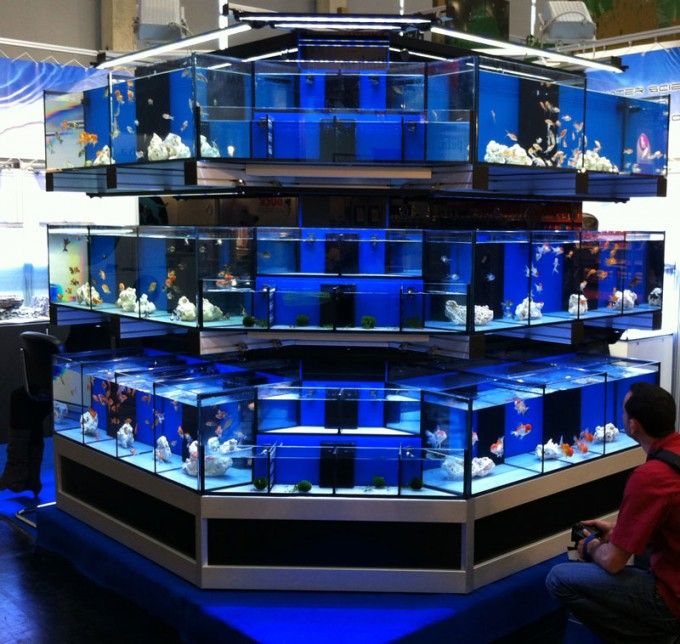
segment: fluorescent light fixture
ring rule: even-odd
[[[357,24],[347,23],[325,22],[321,23],[299,22],[284,22],[282,23],[276,23],[272,26],[277,29],[297,29],[320,30],[335,30],[358,31],[397,31],[401,29],[399,25],[380,23]]]
[[[250,25],[241,23],[234,26],[203,33],[173,42],[124,55],[104,62],[98,65],[96,69],[105,69],[128,64],[164,54],[173,51],[183,49],[187,49],[199,44],[224,37],[248,31],[252,28]]]
[[[351,16],[340,14],[278,14],[274,13],[268,14],[258,13],[254,14],[238,14],[238,20],[244,22],[281,23],[287,22],[298,23],[326,23],[349,24],[355,25],[364,24],[424,25],[431,25],[431,19],[415,16],[377,15],[355,15]]]
[[[479,63],[479,68],[483,70],[525,78],[546,82],[553,82],[554,79],[536,74],[519,71],[498,66],[498,67],[486,64]],[[474,67],[474,63],[470,62],[465,62],[466,67]]]
[[[431,32],[449,37],[494,47],[500,47],[505,49],[508,55],[522,55],[575,65],[587,68],[618,73],[623,72],[620,68],[586,59],[576,56],[570,56],[549,50],[545,50],[518,45],[462,32],[443,28],[436,26],[432,26]]]
[[[396,53],[402,53],[402,51],[406,51],[406,53],[413,56],[417,56],[425,58],[439,61],[443,61],[450,60],[450,58],[443,57],[420,52],[416,52],[411,50],[404,50],[397,48],[393,47],[389,47],[389,50]]]
[[[251,62],[271,58],[291,53],[294,53],[298,51],[297,47],[293,48],[285,49],[274,52],[271,52],[251,57],[244,59],[244,62]]]

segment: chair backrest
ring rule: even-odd
[[[28,395],[36,399],[49,400],[52,396],[52,356],[60,352],[62,347],[61,341],[57,338],[48,334],[30,331],[26,331],[20,334],[25,389]]]

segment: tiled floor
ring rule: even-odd
[[[4,517],[0,517],[0,644],[51,644],[57,642],[68,644],[122,643],[135,642],[172,644],[180,641],[177,635],[157,619],[150,616],[128,601],[102,589],[83,577],[67,563],[50,555],[35,552],[31,538]]]

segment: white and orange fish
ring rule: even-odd
[[[471,437],[473,447],[478,441],[478,436],[476,432],[474,430],[472,433],[472,437]]]
[[[502,458],[504,453],[504,437],[499,437],[490,447],[490,452],[498,458]]]
[[[427,440],[429,445],[435,448],[440,448],[447,438],[447,433],[438,426],[434,432],[426,431]]]
[[[511,434],[516,437],[522,439],[532,431],[532,425],[529,423],[520,423],[517,427]]]
[[[513,401],[514,408],[517,413],[522,415],[526,414],[529,408],[524,402],[521,398],[514,398]]]

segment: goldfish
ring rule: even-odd
[[[161,115],[163,119],[168,120],[174,120],[174,116],[171,115],[167,113],[164,113]]]
[[[217,410],[216,415],[215,413],[215,418],[219,420],[223,419],[226,415],[226,412],[225,412],[221,410]]]
[[[120,282],[118,286],[119,287],[119,291],[121,291],[125,290],[125,284],[122,282]]]
[[[542,283],[539,282],[534,285],[537,293],[541,293],[543,291],[543,287]]]
[[[221,426],[217,426],[217,427],[214,432],[217,437],[221,436],[223,432],[223,430]]]
[[[427,440],[429,445],[433,447],[438,448],[446,441],[447,437],[447,433],[438,426],[434,432],[426,431]]]
[[[490,447],[490,452],[498,458],[502,458],[504,453],[504,437],[499,437]]]
[[[570,122],[572,119],[572,118],[570,115],[566,114],[563,115],[562,116],[562,120],[566,122]]]
[[[104,270],[100,270],[99,272],[99,276],[102,280],[106,280],[106,274]]]
[[[476,432],[474,431],[472,433],[471,440],[473,447],[478,441],[478,436]]]
[[[556,256],[554,259],[552,272],[554,273],[558,273],[559,271],[559,257]]]
[[[516,437],[522,439],[532,431],[532,425],[529,423],[520,423],[517,427],[511,434]]]
[[[586,454],[589,450],[588,446],[585,442],[581,441],[575,439],[575,443],[574,445],[578,451],[582,454]]]
[[[255,408],[255,403],[254,401],[250,401],[247,406],[248,410],[253,411]]]
[[[591,442],[594,440],[594,435],[593,435],[588,429],[584,430],[580,433],[580,438],[584,440],[584,441]]]
[[[617,263],[617,261],[615,257],[610,257],[605,260],[606,265],[611,266],[616,265]]]
[[[110,294],[111,292],[109,286],[106,284],[101,284],[101,288],[102,292],[106,294]]]
[[[533,277],[538,277],[539,275],[538,269],[532,264],[530,269],[529,267],[525,265],[525,277],[529,277],[530,274]]]
[[[603,270],[598,270],[597,272],[597,276],[599,280],[603,280],[607,278],[608,274],[608,272]]]
[[[567,443],[560,443],[560,448],[565,456],[569,457],[573,456],[574,452],[573,448]]]
[[[634,150],[631,148],[624,148],[623,153],[625,155],[630,155],[632,154]]]
[[[128,101],[134,101],[134,92],[128,89],[127,91],[127,95]]]
[[[517,413],[522,415],[526,414],[529,409],[529,407],[525,404],[523,400],[519,398],[514,398],[513,401],[514,408]]]
[[[485,277],[488,282],[493,282],[496,278],[494,274],[492,273],[488,273]]]
[[[564,138],[564,137],[567,133],[567,128],[563,129],[559,132],[558,137],[560,139]]]
[[[154,102],[152,98],[148,98],[150,99],[147,99],[147,103],[150,107],[151,106],[155,103]]]
[[[558,246],[553,248],[553,251],[556,256],[562,255],[564,251],[562,246]]]
[[[518,141],[518,136],[514,133],[507,131],[506,130],[506,135],[511,141],[516,142]]]
[[[444,255],[443,254],[440,258],[441,262],[445,264],[446,264],[450,263],[450,259],[448,256]]]
[[[180,131],[184,131],[188,126],[189,124],[188,120],[186,120],[181,124]]]

